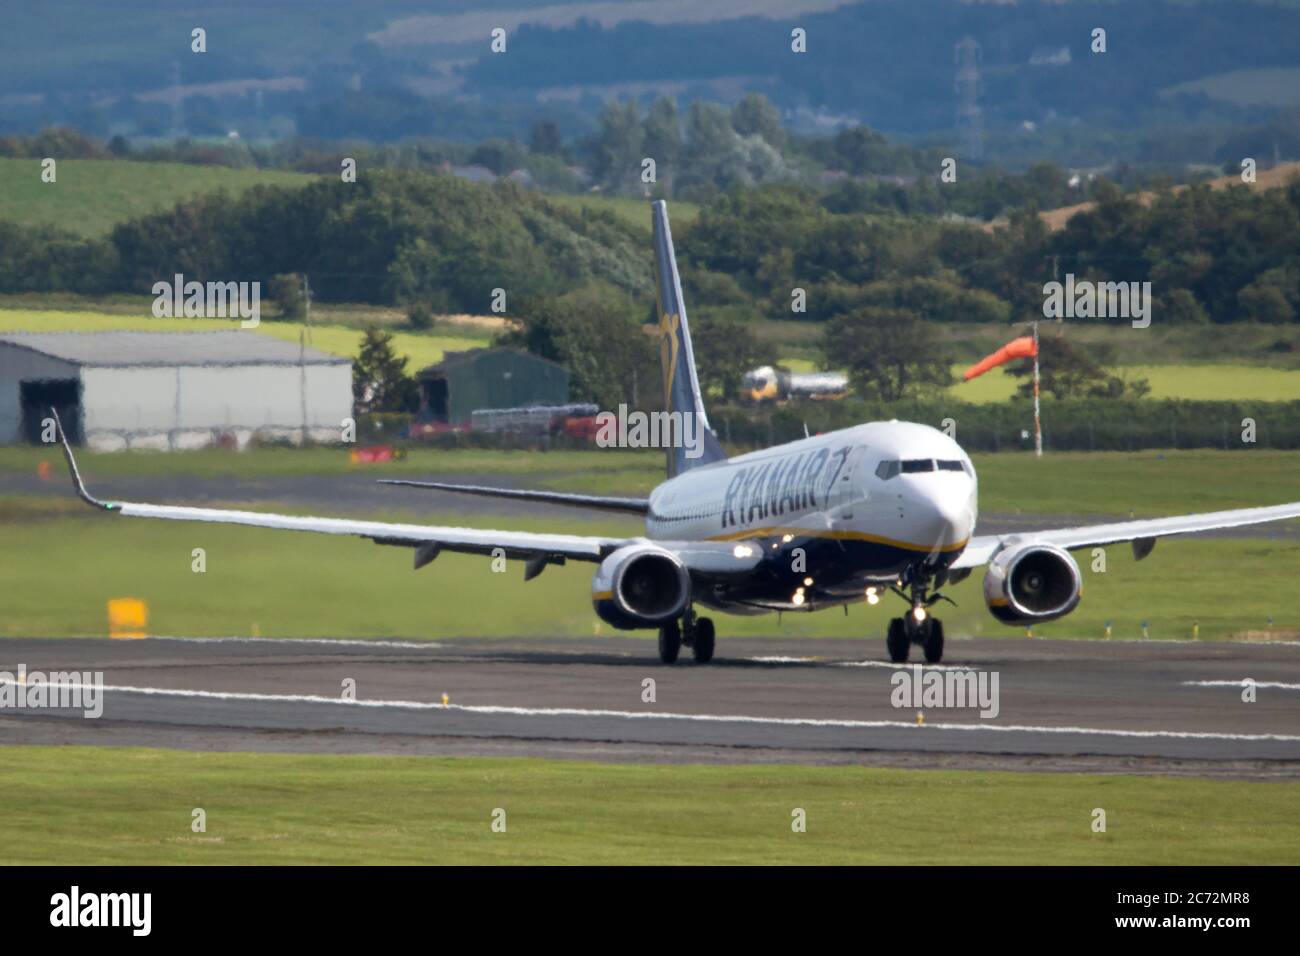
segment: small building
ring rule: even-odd
[[[249,330],[202,332],[97,332],[17,333],[0,335],[0,443],[39,442],[51,406],[57,409],[70,440],[100,450],[139,448],[166,450],[225,444],[242,447],[252,438],[328,442],[340,441],[343,421],[353,416],[351,361]]]
[[[482,409],[499,409],[538,405],[562,405],[568,401],[570,372],[557,363],[512,348],[484,348],[460,352],[447,352],[441,362],[417,372],[420,396],[419,422],[469,425],[472,411]]]

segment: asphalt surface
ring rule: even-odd
[[[1300,644],[1067,641],[1019,638],[952,640],[940,675],[973,669],[989,690],[997,674],[997,715],[981,718],[979,708],[892,706],[898,667],[881,661],[882,648],[851,640],[733,639],[722,637],[711,665],[658,664],[653,642],[638,638],[400,641],[204,639],[0,639],[0,672],[101,671],[105,687],[102,717],[87,720],[79,711],[0,709],[0,743],[71,743],[294,752],[531,755],[626,761],[858,763],[893,766],[1063,770],[1300,778]],[[1257,681],[1255,702],[1242,702],[1242,678]],[[355,701],[342,699],[348,681],[355,681]]]

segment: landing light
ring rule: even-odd
[[[782,543],[790,543],[793,539],[793,535],[789,534],[782,535]]]
[[[792,597],[792,603],[796,606],[800,606],[805,602],[805,598],[803,588],[798,588]]]
[[[923,622],[927,618],[927,613],[925,609],[920,607],[916,607],[913,612],[913,616],[916,622],[919,623]]]
[[[871,587],[866,589],[866,598],[869,604],[873,605],[878,604],[880,599],[876,589],[877,588]]]
[[[738,545],[733,548],[733,553],[736,558],[747,558],[753,556],[753,549],[747,545]]]
[[[814,583],[812,577],[806,577],[803,582],[805,587],[811,587]]]

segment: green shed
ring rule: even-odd
[[[560,405],[568,402],[570,374],[562,365],[519,350],[507,348],[483,348],[460,352],[447,352],[440,363],[428,367],[417,373],[420,395],[420,410],[418,418],[422,422],[467,425],[472,412],[481,409],[513,408],[531,405]]]

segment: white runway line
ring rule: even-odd
[[[787,726],[830,727],[857,729],[897,728],[923,733],[927,730],[986,731],[1005,733],[1069,734],[1134,738],[1156,738],[1258,742],[1300,742],[1300,736],[1272,734],[1236,734],[1211,732],[1146,731],[1075,727],[1002,725],[987,723],[950,723],[934,722],[921,725],[907,721],[761,717],[754,716],[644,712],[577,708],[533,708],[486,705],[462,705],[417,701],[379,700],[353,700],[315,695],[290,695],[208,691],[116,685],[103,685],[103,691],[184,698],[240,701],[327,704],[349,707],[392,708],[420,711],[443,710],[488,715],[555,717],[597,717],[636,720],[654,720]],[[62,684],[66,687],[87,687],[79,684]]]
[[[434,642],[352,639],[302,638],[272,638],[241,636],[195,637],[160,635],[144,638],[149,641],[165,641],[191,643],[264,643],[291,647],[295,645],[310,644],[333,646],[395,648],[407,649],[442,648],[441,644]]]
[[[1183,681],[1182,686],[1221,687],[1232,687],[1240,689],[1247,686],[1244,679],[1236,680],[1217,680]],[[1261,681],[1251,681],[1252,685],[1257,688],[1262,688],[1292,690],[1300,690],[1300,683],[1292,683]]]

